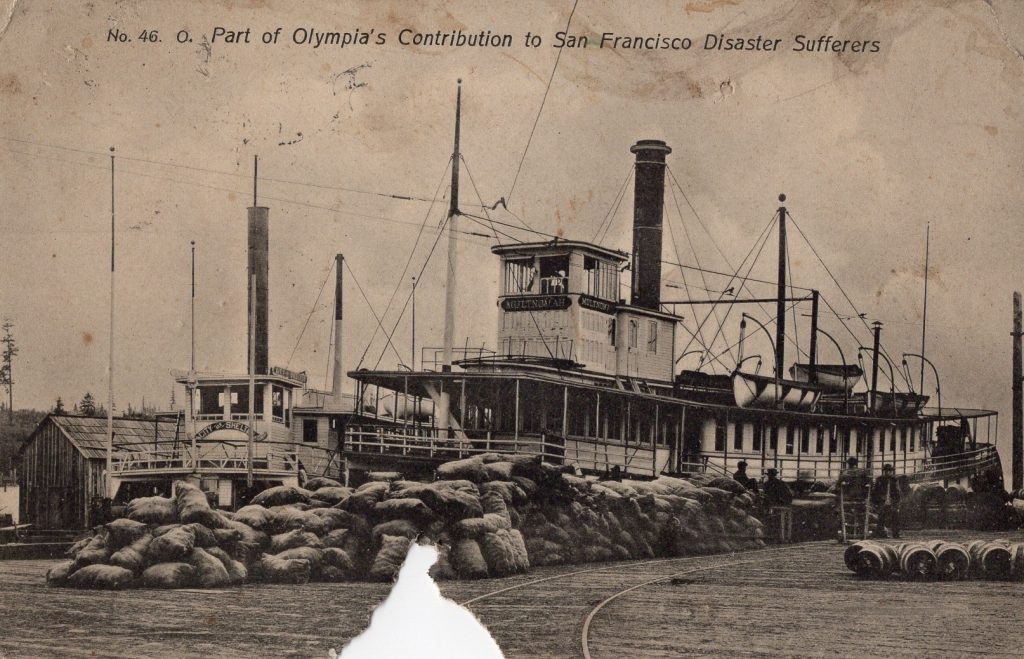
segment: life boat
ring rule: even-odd
[[[733,392],[737,406],[743,408],[775,408],[781,403],[786,407],[792,409],[810,409],[817,403],[822,391],[821,387],[805,382],[777,378],[770,376],[734,371],[732,375]]]
[[[859,382],[863,375],[863,370],[856,364],[845,365],[841,364],[819,364],[814,367],[815,375],[815,383],[826,393],[850,393],[855,385]],[[799,382],[811,382],[811,368],[809,364],[796,363],[790,369],[790,373],[793,379]]]

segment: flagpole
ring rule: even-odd
[[[113,436],[113,407],[114,403],[113,392],[114,371],[115,289],[115,168],[115,148],[110,146],[111,186],[111,238],[110,253],[111,257],[110,284],[110,326],[108,368],[107,435],[106,458],[106,490],[107,498],[114,499],[112,471]]]

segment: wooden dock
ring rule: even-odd
[[[514,578],[440,584],[444,595],[469,607],[488,627],[507,656],[822,656],[1019,656],[1024,643],[1024,629],[1015,613],[1024,584],[1003,582],[906,583],[858,581],[844,568],[840,544],[815,543],[726,555],[540,568]],[[329,648],[339,649],[367,626],[372,609],[388,594],[388,584],[310,584],[303,586],[256,585],[220,590],[98,592],[46,588],[43,572],[53,561],[0,561],[0,657],[81,656],[170,656],[325,657]],[[936,537],[955,539],[1009,536],[958,531],[928,531],[910,535],[920,539]]]

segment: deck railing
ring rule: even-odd
[[[184,473],[215,474],[246,473],[249,468],[248,448],[246,441],[200,440],[194,446],[187,441],[138,444],[118,446],[113,453],[112,472],[117,477]],[[253,472],[262,475],[298,475],[300,466],[308,476],[329,475],[335,476],[343,470],[343,460],[339,452],[313,446],[298,447],[288,442],[256,441],[253,445],[252,466]]]
[[[894,456],[890,454],[876,455],[866,462],[861,458],[861,467],[867,468],[871,474],[880,474],[884,464],[893,464],[897,475],[907,475],[911,482],[954,480],[963,476],[969,476],[988,468],[999,465],[999,457],[995,446],[979,443],[978,448],[948,456]],[[768,454],[764,459],[740,455],[726,459],[721,456],[713,456],[708,458],[708,472],[713,468],[729,474],[741,459],[749,463],[748,471],[753,476],[768,468],[777,468],[780,478],[787,480],[801,478],[825,481],[836,480],[845,465],[842,456],[832,456],[831,460],[818,456],[812,457],[791,455],[775,456]]]
[[[399,457],[442,462],[487,453],[539,456],[543,461],[558,465],[569,465],[592,471],[603,472],[617,466],[627,474],[655,475],[664,469],[668,453],[668,447],[659,447],[656,451],[648,445],[625,444],[621,442],[574,436],[565,437],[548,433],[494,433],[487,431],[464,431],[465,438],[447,437],[435,430],[379,426],[348,427],[345,434],[344,451],[364,456]]]

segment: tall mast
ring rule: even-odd
[[[456,241],[457,221],[460,211],[458,206],[459,190],[461,90],[461,78],[458,82],[454,144],[452,159],[452,171],[450,201],[448,216],[448,252],[446,286],[444,336],[443,347],[443,360],[442,371],[447,372],[451,371],[454,333],[456,290],[457,260],[457,245]]]
[[[812,383],[817,382],[817,342],[818,324],[819,302],[819,290],[812,290],[811,332],[809,356],[809,378]]]
[[[777,299],[775,355],[775,376],[780,379],[784,377],[785,343],[785,313],[786,291],[786,206],[780,206],[778,210],[779,216],[778,278],[777,283]],[[780,203],[784,203],[786,199],[785,194],[780,194],[778,198]]]
[[[252,265],[248,268],[249,286],[250,293],[249,297],[248,348],[248,411],[247,420],[248,430],[246,486],[251,489],[253,485],[253,459],[255,412],[255,381],[256,359],[256,338],[255,334],[256,314],[256,293],[257,277],[255,269]],[[253,208],[257,209],[258,156],[254,156],[253,199]]]
[[[871,386],[870,401],[871,411],[877,412],[877,383],[879,366],[880,344],[880,336],[882,325],[881,321],[876,321],[872,323],[873,335],[872,364]]]
[[[113,439],[114,435],[113,426],[114,384],[114,343],[115,317],[114,313],[115,303],[115,189],[114,185],[115,177],[115,162],[114,147],[111,147],[110,163],[111,169],[111,246],[110,305],[110,326],[108,368],[107,435],[106,458],[106,496],[112,500],[115,494],[113,488],[112,465]]]
[[[194,239],[191,243],[191,331],[191,354],[190,369],[194,375],[195,369],[195,253],[196,249]]]
[[[1012,388],[1012,464],[1011,485],[1014,490],[1024,487],[1024,380],[1024,364],[1022,364],[1022,320],[1021,295],[1018,291],[1013,293],[1013,328],[1012,375],[1013,379]]]
[[[930,223],[928,223],[926,231],[926,251],[924,281],[924,292],[921,339],[921,363],[919,391],[923,393],[924,389],[925,350],[926,332],[928,293],[928,280],[930,241]]]

